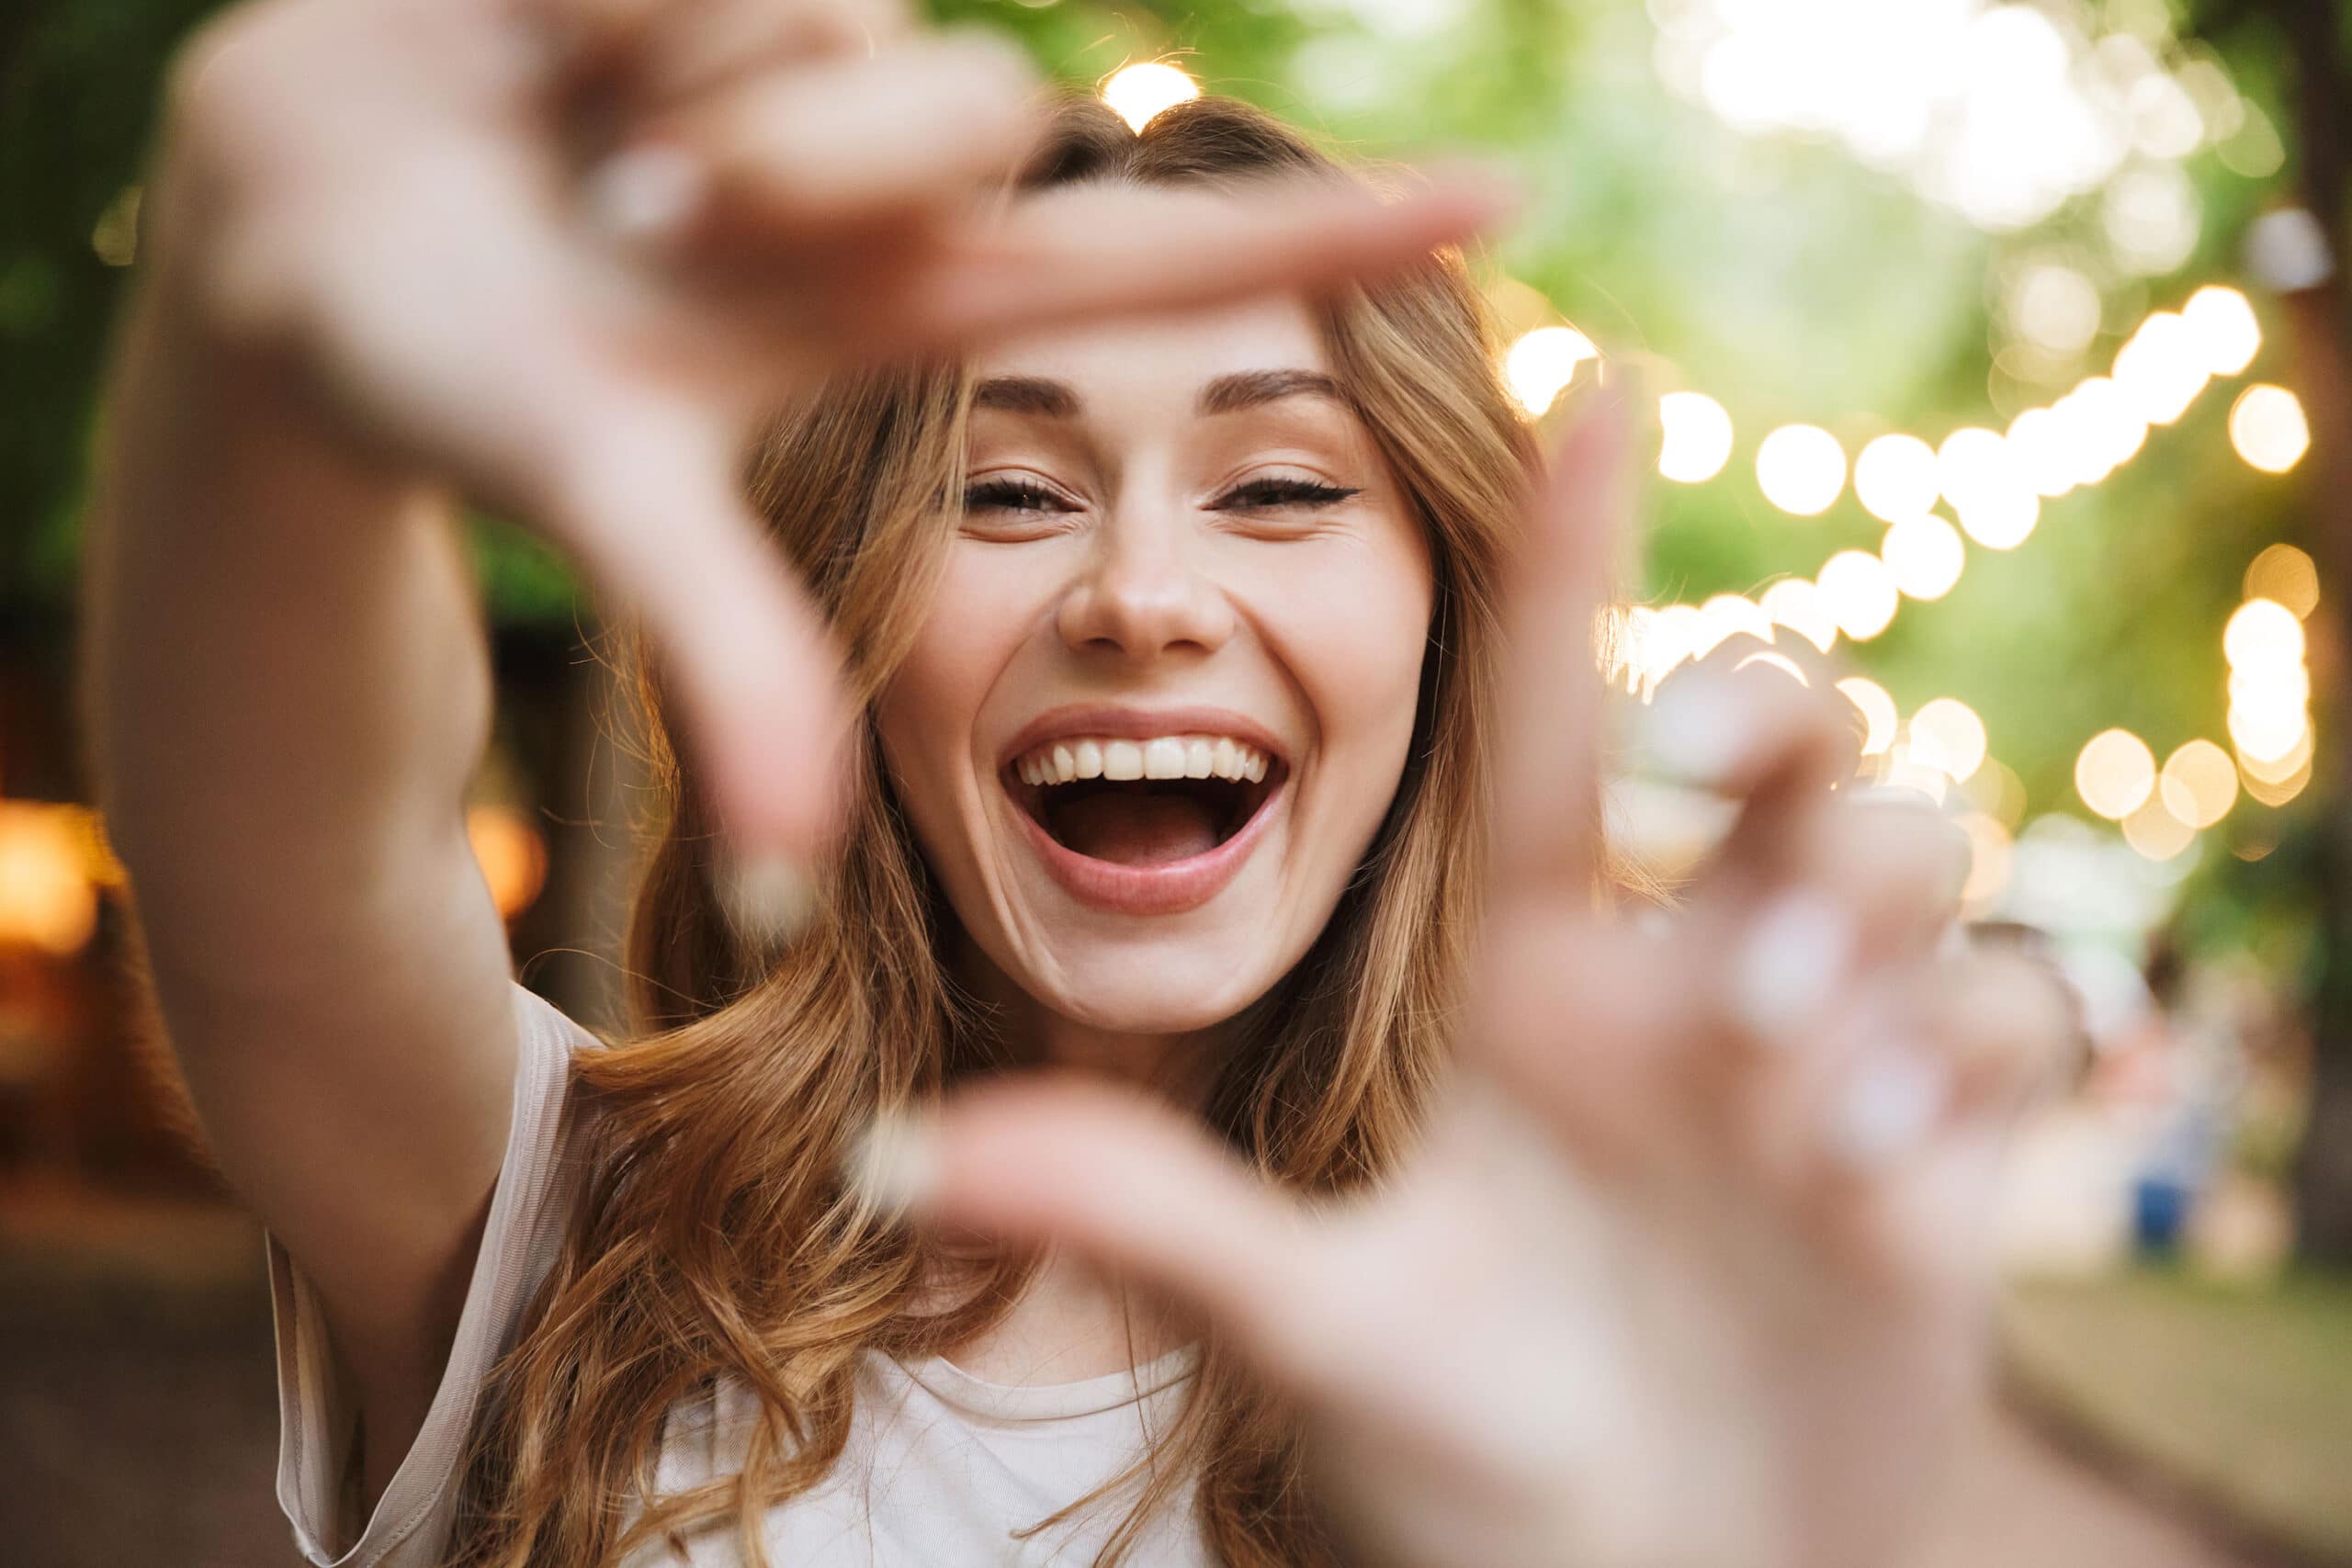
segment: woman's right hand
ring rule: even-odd
[[[829,367],[1071,319],[1194,303],[1399,267],[1493,218],[1493,194],[1442,186],[1389,205],[1317,183],[1230,197],[1113,191],[1009,215],[988,200],[1030,144],[1036,124],[1030,71],[1006,44],[916,29],[895,0],[252,0],[211,25],[177,66],[141,262],[154,296],[138,331],[167,330],[234,381],[263,377],[314,437],[396,480],[440,483],[537,528],[572,556],[618,608],[641,614],[673,673],[714,797],[741,852],[805,857],[827,831],[845,716],[824,629],[739,492],[740,455],[762,410]]]

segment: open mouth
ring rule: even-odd
[[[1196,736],[1144,741],[1064,740],[1034,749],[1008,764],[1006,785],[1013,799],[1054,841],[1076,855],[1136,869],[1169,866],[1209,853],[1238,834],[1278,792],[1287,770],[1282,759],[1223,738]]]

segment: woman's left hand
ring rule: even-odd
[[[1892,1560],[1980,1371],[1986,1222],[2005,1125],[2068,1026],[2061,994],[2036,964],[1968,953],[1951,933],[1966,852],[1931,809],[1851,798],[1852,740],[1837,705],[1772,670],[1686,672],[1660,697],[1655,761],[1744,805],[1725,848],[1669,916],[1631,919],[1595,908],[1599,696],[1589,629],[1630,482],[1625,417],[1604,411],[1573,431],[1529,531],[1517,596],[1489,921],[1458,1060],[1420,1148],[1393,1180],[1360,1201],[1310,1208],[1264,1185],[1173,1111],[1100,1085],[1005,1081],[961,1099],[929,1135],[918,1206],[932,1220],[1066,1245],[1204,1310],[1304,1412],[1310,1459],[1334,1526],[1372,1562],[1494,1568],[1877,1568]]]

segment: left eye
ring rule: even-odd
[[[1268,477],[1249,480],[1226,492],[1211,504],[1217,510],[1268,510],[1289,506],[1329,506],[1362,493],[1360,488],[1335,486],[1317,480]]]

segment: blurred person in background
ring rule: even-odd
[[[1768,671],[1684,682],[1649,717],[1653,765],[1745,806],[1726,844],[1665,921],[1616,919],[1630,890],[1598,842],[1600,712],[1592,630],[1631,497],[1625,405],[1587,412],[1546,467],[1505,392],[1453,244],[1494,216],[1493,198],[1444,182],[1386,202],[1258,111],[1206,99],[1131,130],[1091,103],[1045,110],[1001,49],[924,33],[876,0],[275,0],[216,22],[175,73],[139,293],[119,344],[87,595],[85,677],[106,809],[133,886],[155,998],[218,1161],[269,1226],[284,1427],[278,1497],[313,1562],[1271,1563],[1879,1565],[1899,1546],[1981,1363],[1982,1216],[2007,1115],[2065,1019],[2029,964],[1946,944],[1962,857],[1923,812],[1834,806],[1854,749],[1838,711]],[[520,987],[460,819],[491,691],[452,498],[506,510],[568,551],[646,640],[641,685],[662,797],[628,944],[636,1029],[603,1043]]]

